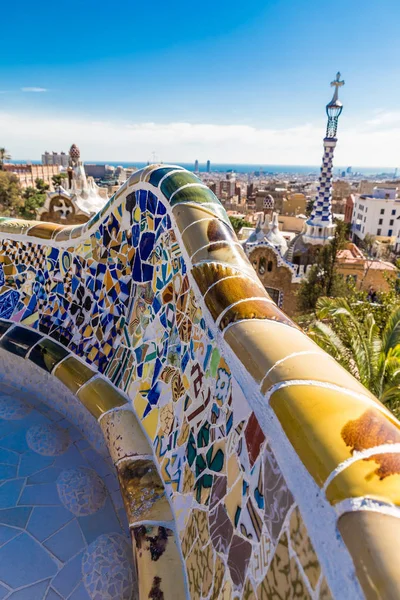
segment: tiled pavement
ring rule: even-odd
[[[133,579],[130,541],[117,479],[112,466],[92,448],[77,430],[62,416],[36,397],[6,386],[2,382],[0,390],[0,600],[92,600],[131,599],[133,591]]]

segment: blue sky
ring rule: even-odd
[[[15,158],[38,158],[43,150],[67,149],[72,142],[78,143],[86,160],[147,160],[153,150],[164,160],[201,160],[272,163],[318,164],[325,121],[324,107],[331,95],[329,83],[340,68],[347,85],[340,91],[345,107],[340,124],[340,138],[337,151],[337,164],[380,165],[395,166],[400,164],[398,145],[400,122],[400,38],[398,34],[400,7],[398,0],[384,0],[378,4],[369,0],[339,0],[327,3],[311,0],[254,0],[250,2],[205,1],[189,4],[179,0],[169,4],[155,0],[151,3],[87,1],[46,5],[24,1],[2,5],[2,47],[0,58],[0,144],[8,147]]]

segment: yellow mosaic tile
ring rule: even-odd
[[[353,560],[358,578],[367,600],[397,600],[399,596],[400,584],[400,573],[397,549],[400,537],[400,520],[394,517],[373,511],[361,511],[343,514],[338,521],[338,528],[348,548]]]
[[[313,380],[330,383],[353,391],[359,393],[373,397],[361,384],[344,369],[331,357],[327,354],[316,349],[316,354],[305,354],[292,357],[285,360],[273,368],[263,382],[261,390],[264,395],[274,385],[283,381],[296,380]]]
[[[271,397],[270,403],[278,418],[288,438],[306,467],[319,485],[323,484],[328,475],[342,462],[351,456],[353,450],[366,448],[375,443],[377,432],[384,431],[379,443],[390,442],[399,435],[400,424],[388,414],[387,416],[366,399],[356,398],[335,390],[308,385],[293,385],[276,391]],[[351,423],[355,423],[351,440],[345,441],[345,428]],[[374,424],[372,428],[366,430],[363,423],[366,414],[370,414]]]
[[[94,376],[97,373],[91,369],[80,361],[75,358],[70,356],[58,365],[53,374],[74,393],[75,393],[79,390],[81,386]]]
[[[309,537],[298,507],[293,510],[290,520],[290,535],[291,545],[297,556],[310,583],[311,587],[315,590],[321,573],[321,568],[318,559],[311,541]]]
[[[276,362],[291,353],[302,351],[315,350],[318,346],[297,329],[275,322],[265,320],[261,321],[249,321],[233,324],[224,334],[225,340],[240,359],[244,366],[257,382],[261,382],[268,371]],[[322,350],[318,350],[322,355]]]
[[[324,577],[321,582],[318,600],[334,600],[326,580]]]
[[[158,422],[159,408],[153,408],[149,414],[142,420],[142,424],[146,431],[151,441],[153,441],[155,437],[157,430]]]
[[[223,562],[217,554],[214,566],[214,571],[213,588],[210,600],[218,600],[222,585],[225,573],[225,567]]]
[[[78,392],[78,396],[84,406],[97,418],[102,414],[107,411],[117,407],[122,406],[127,403],[125,397],[121,394],[111,385],[105,380],[101,378],[97,378],[86,385],[83,389]]]
[[[309,593],[294,558],[289,558],[288,541],[286,533],[284,533],[279,540],[277,547],[268,572],[266,576],[257,589],[257,596],[258,600],[266,600],[286,598],[301,600],[311,600]]]
[[[391,502],[396,505],[400,505],[400,454],[391,454],[387,453],[373,456],[367,460],[360,460],[340,472],[331,482],[327,488],[326,493],[326,497],[333,505],[349,497],[361,497],[366,496],[380,501]]]
[[[152,455],[152,449],[142,430],[137,418],[132,410],[120,410],[111,411],[104,415],[100,420],[100,425],[108,447],[112,459],[115,463],[120,460],[127,457],[137,455]]]
[[[140,526],[131,529],[134,549],[134,561],[140,576],[138,580],[138,593],[134,598],[161,598],[179,600],[186,600],[185,586],[183,576],[182,564],[173,531],[165,527],[153,526]]]

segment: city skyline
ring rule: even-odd
[[[399,164],[397,142],[400,131],[400,110],[398,105],[399,69],[396,59],[400,45],[395,27],[400,8],[393,0],[384,0],[378,14],[371,0],[349,4],[342,0],[322,7],[318,2],[264,3],[257,1],[250,6],[233,6],[224,0],[216,6],[207,1],[186,26],[182,27],[185,17],[177,18],[185,7],[179,1],[172,9],[156,1],[153,6],[156,18],[150,18],[144,5],[131,6],[123,1],[120,13],[124,15],[121,35],[118,23],[111,29],[107,6],[101,2],[96,4],[96,12],[89,3],[79,7],[80,18],[65,20],[61,5],[39,14],[28,2],[18,6],[7,5],[4,9],[5,20],[18,18],[18,35],[5,27],[4,42],[10,50],[0,58],[0,119],[1,141],[16,159],[33,159],[47,149],[66,148],[75,140],[91,160],[125,161],[146,160],[154,151],[165,161],[200,161],[272,164],[319,164],[325,119],[324,107],[331,97],[329,83],[339,69],[347,82],[342,95],[344,106],[337,152],[337,163],[395,167]],[[124,22],[132,22],[132,36]]]

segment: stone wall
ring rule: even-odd
[[[193,175],[178,167],[152,166],[133,174],[106,206],[85,225],[73,227],[3,219],[0,224],[2,244],[0,259],[0,348],[38,366],[69,389],[88,412],[98,420],[117,472],[131,533],[141,599],[148,598],[301,598],[320,599],[395,598],[400,582],[394,543],[398,530],[400,424],[375,398],[299,330],[295,324],[272,302],[245,255],[217,198]]]

